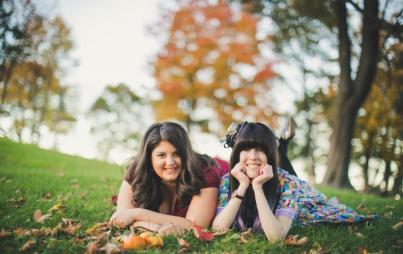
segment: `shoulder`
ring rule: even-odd
[[[202,174],[205,181],[205,185],[204,188],[213,187],[214,187],[218,188],[220,185],[220,180],[219,169],[215,166],[205,166],[203,167],[202,168]]]

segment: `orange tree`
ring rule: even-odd
[[[191,1],[177,1],[179,8],[171,13],[167,41],[153,63],[157,87],[161,94],[161,98],[155,102],[154,109],[157,120],[162,120],[174,118],[185,123],[188,129],[194,125],[200,125],[203,131],[210,131],[218,134],[233,121],[252,120],[272,122],[277,114],[272,107],[272,99],[269,92],[271,88],[268,80],[275,77],[271,63],[262,54],[263,43],[268,41],[266,37],[258,38],[258,18],[250,14],[232,8],[224,1],[219,1],[215,4],[205,1]]]

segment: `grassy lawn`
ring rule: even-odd
[[[98,223],[107,221],[114,210],[110,197],[117,192],[122,178],[122,167],[93,160],[89,160],[41,149],[31,145],[22,145],[0,138],[0,253],[17,253],[27,241],[34,240],[25,252],[52,253],[84,253],[87,249],[87,245],[95,240],[89,236],[87,229]],[[191,231],[182,237],[190,244],[186,252],[243,253],[398,253],[403,253],[403,226],[396,229],[391,227],[403,220],[403,200],[399,201],[351,192],[325,188],[319,188],[329,196],[336,196],[349,207],[358,208],[360,213],[378,213],[382,217],[377,222],[354,225],[320,225],[303,228],[293,228],[289,234],[308,238],[307,242],[300,246],[289,246],[282,243],[271,244],[261,235],[247,237],[247,242],[242,240],[239,232],[231,232],[217,237],[211,242],[198,241]],[[179,252],[181,248],[175,236],[169,236],[164,239],[163,249],[150,248],[143,252]],[[71,233],[61,230],[49,234],[48,230],[57,228],[63,218],[73,219],[73,226],[82,225]],[[33,215],[38,209],[44,214],[51,215],[42,223],[36,222]],[[128,229],[117,231],[113,228],[113,234],[127,233]],[[53,212],[49,211],[53,206]]]

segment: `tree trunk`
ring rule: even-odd
[[[379,4],[377,0],[364,0],[364,13],[362,34],[361,53],[356,78],[353,82],[351,79],[351,44],[348,29],[346,4],[344,0],[340,0],[335,4],[338,21],[339,57],[340,77],[338,93],[336,99],[335,109],[333,117],[333,132],[330,141],[331,142],[327,166],[327,170],[323,182],[329,185],[339,187],[351,187],[348,177],[348,172],[351,155],[351,141],[355,124],[357,113],[362,104],[365,100],[371,88],[375,76],[379,46],[378,37],[379,29],[374,18],[378,16],[378,6]]]
[[[369,191],[369,178],[368,174],[369,168],[369,163],[371,156],[370,157],[370,152],[371,148],[369,147],[365,153],[365,162],[363,166],[364,180],[364,190],[365,192]],[[368,145],[371,146],[371,145],[372,144]]]

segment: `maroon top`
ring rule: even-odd
[[[205,181],[205,185],[201,188],[207,188],[212,187],[219,188],[221,179],[219,173],[219,169],[215,167],[205,167],[202,169],[202,173]],[[180,206],[180,202],[176,202],[176,204],[172,215],[183,217],[185,217],[189,207],[189,205],[182,207]],[[132,172],[128,171],[125,177],[125,180],[129,183],[131,183],[134,177],[134,172]]]

